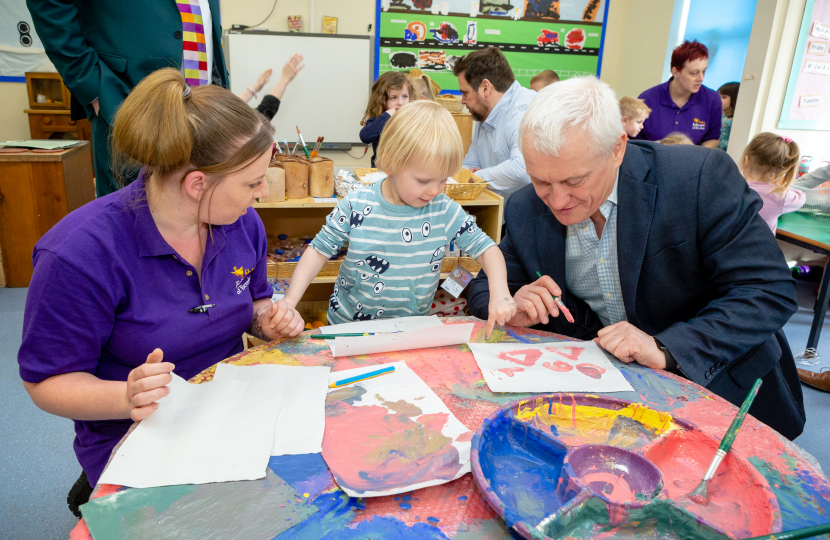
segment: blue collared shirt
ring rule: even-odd
[[[652,111],[644,123],[643,128],[636,138],[642,140],[659,141],[674,131],[686,134],[696,144],[720,138],[721,130],[722,102],[717,92],[703,85],[699,91],[692,94],[687,103],[681,108],[674,103],[671,97],[669,87],[673,77],[666,82],[648,89],[641,93],[639,98],[644,100]]]
[[[599,208],[606,220],[601,239],[597,235],[594,224],[590,217],[582,222],[567,227],[566,252],[566,284],[568,291],[585,301],[599,317],[604,326],[627,320],[622,295],[619,274],[617,244],[617,192],[619,173],[618,168],[613,190],[607,199]]]
[[[489,188],[503,196],[507,196],[530,183],[522,154],[519,148],[518,132],[520,123],[530,103],[536,97],[536,92],[523,87],[515,80],[490,113],[485,121],[475,124],[471,145],[463,163],[464,168],[477,167],[483,169],[475,174],[490,182]]]

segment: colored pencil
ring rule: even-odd
[[[568,309],[561,300],[558,296],[552,294],[555,303],[559,308],[561,312],[569,323],[574,323],[574,319]],[[537,270],[537,275],[540,279],[543,277],[541,273]]]
[[[698,504],[705,504],[708,500],[708,486],[721,463],[730,449],[755,398],[763,381],[759,378],[755,382],[749,393],[735,417],[721,442],[711,463],[706,473],[700,483],[689,495],[689,499]]]
[[[338,337],[357,337],[378,335],[382,335],[390,333],[398,333],[396,332],[379,332],[377,333],[355,333],[333,334],[314,334],[309,336],[309,338],[314,339],[334,339]]]
[[[386,374],[391,373],[395,371],[395,367],[391,366],[362,374],[357,376],[330,383],[329,388],[336,388],[357,382],[358,382]]]
[[[825,524],[823,525],[814,526],[794,530],[753,537],[745,540],[798,540],[822,535],[830,532],[830,524]]]
[[[297,130],[298,134],[300,138],[300,141],[302,144],[303,149],[307,159],[310,159],[309,153],[306,144],[298,126],[295,126]]]

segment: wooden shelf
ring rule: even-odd
[[[301,199],[290,199],[282,202],[266,203],[254,203],[254,208],[259,209],[274,209],[297,208],[332,208],[336,206],[335,202],[321,203],[314,202],[313,198],[309,197]],[[457,201],[462,207],[469,206],[499,206],[501,197],[486,189],[474,200]]]

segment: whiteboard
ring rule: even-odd
[[[325,137],[325,145],[336,143],[361,144],[359,137],[360,123],[367,104],[373,78],[372,42],[369,36],[359,36],[250,31],[229,33],[226,54],[230,76],[231,91],[237,95],[253,84],[264,70],[272,68],[274,74],[257,97],[248,103],[255,108],[264,94],[268,93],[280,78],[283,66],[294,53],[303,54],[305,66],[287,87],[278,111],[272,122],[276,129],[276,138],[281,142],[286,139],[293,144],[298,138],[295,126],[299,126],[307,145],[312,146],[319,136]]]

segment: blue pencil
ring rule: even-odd
[[[394,372],[396,367],[392,366],[361,374],[350,378],[340,380],[330,384],[328,388],[336,388],[382,375]]]

